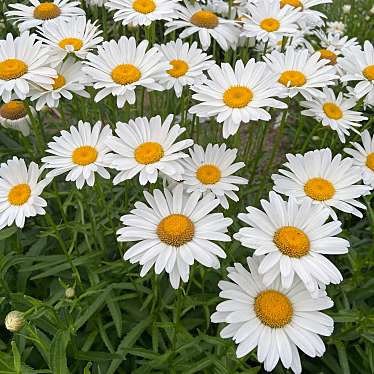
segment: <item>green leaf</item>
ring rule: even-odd
[[[115,325],[118,337],[122,336],[122,314],[119,306],[117,301],[114,300],[114,295],[112,291],[109,296],[107,301],[107,305],[113,319],[113,321]]]
[[[53,339],[51,344],[50,353],[50,360],[51,368],[54,374],[68,374],[69,372],[67,365],[66,350],[68,344],[70,340],[70,332],[67,330],[58,330]]]
[[[12,341],[11,343],[13,355],[14,365],[15,372],[18,374],[22,374],[21,367],[21,358],[17,345],[15,341]]]
[[[11,227],[0,230],[0,241],[3,240],[4,240],[12,236],[18,229],[16,226],[11,226]]]

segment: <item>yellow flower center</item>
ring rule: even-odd
[[[193,239],[195,231],[194,223],[186,216],[181,214],[172,214],[162,219],[157,228],[157,234],[161,241],[167,244],[175,247],[179,247],[187,243]]]
[[[228,89],[224,92],[223,99],[224,103],[229,107],[234,108],[241,108],[246,107],[253,98],[253,94],[251,90],[249,88],[242,86],[233,86]]]
[[[366,166],[373,171],[374,171],[374,152],[371,152],[373,153],[368,154],[366,162]]]
[[[329,50],[325,49],[320,49],[319,51],[321,55],[320,58],[321,59],[326,59],[330,61],[329,64],[334,65],[337,63],[337,55],[333,52]]]
[[[79,165],[84,166],[88,165],[96,161],[98,154],[97,150],[94,147],[90,146],[83,146],[76,148],[73,152],[72,156],[72,160],[75,164]]]
[[[212,12],[204,10],[200,10],[196,12],[191,16],[190,22],[196,26],[203,28],[212,29],[216,27],[218,25],[219,21],[218,17]]]
[[[288,71],[284,71],[281,75],[278,81],[285,86],[298,87],[303,86],[306,82],[306,78],[304,74],[298,71],[294,70],[290,70]]]
[[[28,200],[31,194],[31,190],[29,185],[27,184],[19,184],[12,187],[8,194],[8,200],[11,205],[14,205],[19,206],[25,204]]]
[[[18,59],[15,59],[11,58],[13,59],[8,59],[1,62],[0,63],[0,79],[3,80],[7,80],[16,79],[22,76],[27,73],[28,69],[28,68],[27,64],[22,61]]]
[[[280,251],[283,254],[290,257],[300,258],[308,254],[310,247],[310,242],[308,236],[301,230],[295,227],[291,226],[284,226],[277,230],[273,237],[273,241]]]
[[[187,72],[189,68],[189,65],[184,61],[179,59],[175,59],[170,61],[170,65],[174,66],[173,67],[172,69],[167,70],[167,73],[171,76],[175,78],[177,78],[185,75]]]
[[[327,117],[328,117],[331,119],[338,120],[342,118],[343,117],[343,113],[341,109],[336,104],[332,103],[325,103],[323,106],[323,110]]]
[[[363,75],[369,80],[374,80],[374,65],[370,65],[366,67],[363,71]]]
[[[335,193],[335,188],[331,182],[323,178],[313,178],[308,180],[304,186],[304,191],[306,195],[315,200],[319,201],[323,201],[331,199]]]
[[[113,69],[111,75],[114,82],[118,84],[125,85],[133,83],[139,80],[141,76],[141,72],[138,68],[131,64],[120,64]]]
[[[63,75],[58,75],[57,78],[54,79],[54,81],[53,86],[52,84],[54,90],[56,90],[64,86],[66,82],[66,81]]]
[[[16,120],[18,119],[23,118],[27,115],[27,111],[25,105],[20,101],[16,100],[3,104],[0,108],[0,116],[6,119],[11,120]]]
[[[33,13],[34,17],[35,18],[41,20],[48,20],[53,19],[57,17],[61,14],[61,9],[55,4],[51,2],[45,2],[36,6]]]
[[[256,314],[259,319],[263,324],[272,328],[281,328],[285,326],[290,323],[293,315],[293,309],[292,304],[289,298],[281,292],[273,290],[267,290],[259,293],[255,299],[254,308]]]
[[[280,4],[281,8],[287,5],[291,6],[295,8],[303,8],[303,5],[301,1],[297,0],[280,0]]]
[[[162,147],[159,143],[155,142],[145,142],[137,147],[135,150],[134,155],[137,162],[145,165],[154,163],[159,161],[164,155],[164,151]]]
[[[196,174],[196,178],[203,184],[209,185],[210,184],[214,184],[218,182],[221,178],[221,173],[220,169],[216,166],[211,164],[205,164],[207,165],[203,165],[198,168]]]
[[[135,0],[132,5],[133,9],[138,12],[143,14],[147,14],[152,12],[156,9],[156,5],[154,1],[152,0]]]
[[[83,42],[81,39],[75,38],[71,37],[73,38],[65,38],[61,40],[58,44],[60,48],[64,49],[69,45],[73,47],[74,49],[74,51],[79,51],[83,46]]]
[[[265,18],[267,19],[263,19],[260,23],[260,27],[265,30],[269,32],[272,32],[278,30],[280,26],[280,22],[277,19],[273,18]]]

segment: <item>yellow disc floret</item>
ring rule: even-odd
[[[196,172],[196,177],[201,183],[206,185],[218,183],[221,178],[221,173],[220,169],[216,166],[211,164],[207,164],[199,167]]]
[[[219,20],[217,16],[212,12],[204,10],[200,10],[196,12],[191,16],[190,22],[196,26],[203,28],[212,29],[218,26]]]
[[[331,119],[338,120],[342,118],[343,117],[343,113],[339,106],[333,103],[325,103],[323,106],[323,110],[327,117]]]
[[[308,254],[310,247],[310,242],[308,236],[301,230],[295,227],[291,226],[284,226],[277,230],[274,234],[273,241],[280,251],[283,254],[290,257],[299,258],[304,256]]]
[[[35,7],[34,12],[33,11],[34,18],[41,20],[48,20],[56,18],[61,14],[61,10],[57,5],[52,2],[44,2]]]
[[[302,86],[306,83],[306,79],[305,75],[301,72],[294,70],[288,70],[290,71],[285,71],[281,74],[279,79],[278,81],[285,86],[290,87],[298,87]]]
[[[137,81],[141,78],[141,73],[139,69],[133,65],[131,64],[120,64],[113,69],[111,75],[114,82],[118,84],[125,85],[133,83]]]
[[[168,63],[174,67],[171,69],[167,70],[167,73],[171,76],[175,78],[177,78],[183,76],[188,72],[189,66],[185,61],[178,59],[174,59],[176,60],[172,60]]]
[[[273,290],[268,290],[260,292],[255,299],[254,308],[256,315],[263,324],[269,327],[274,328],[281,328],[285,326],[291,322],[293,314],[293,307],[291,302],[289,298],[281,292]]]
[[[11,120],[17,120],[23,118],[27,115],[27,111],[25,106],[22,101],[14,100],[0,106],[0,116],[6,119]]]
[[[153,12],[156,8],[156,3],[152,0],[135,0],[132,5],[133,9],[138,12],[143,14],[147,14]]]
[[[265,18],[267,19],[263,19],[260,23],[260,27],[265,30],[269,32],[273,32],[279,29],[280,25],[280,23],[277,19],[273,18]]]
[[[95,162],[97,158],[98,154],[97,150],[94,147],[90,146],[83,146],[76,148],[73,152],[72,156],[72,160],[75,164],[83,166],[85,166]]]
[[[366,161],[366,166],[373,171],[374,171],[374,152],[373,152],[369,154],[368,155]]]
[[[164,152],[163,148],[159,143],[155,142],[146,142],[144,143],[139,145],[135,150],[134,155],[137,162],[144,165],[151,164],[157,162],[164,156]]]
[[[65,77],[62,75],[58,75],[55,79],[54,77],[53,89],[56,90],[64,86],[66,82]]]
[[[8,195],[8,201],[11,205],[20,206],[26,203],[29,199],[31,194],[31,190],[29,185],[25,183],[21,184],[19,184],[12,187],[9,192]]]
[[[72,37],[68,37],[70,38],[65,38],[63,39],[58,43],[59,47],[65,49],[67,45],[68,46],[72,46],[74,50],[75,51],[79,51],[83,46],[83,41],[80,39]]]
[[[374,65],[370,65],[368,66],[363,70],[363,74],[367,79],[372,81],[373,79],[374,81]]]
[[[336,191],[332,183],[324,178],[312,178],[307,181],[304,186],[304,190],[305,194],[314,200],[321,201],[325,201],[331,199],[334,195]]]
[[[187,216],[180,214],[172,214],[162,219],[157,228],[157,235],[161,241],[167,244],[175,247],[179,247],[191,241],[194,237],[195,229],[193,222]]]
[[[249,88],[242,86],[235,86],[231,87],[225,91],[223,96],[223,100],[226,105],[231,108],[243,108],[247,106],[253,98],[253,94],[251,90]]]
[[[0,62],[0,80],[10,80],[19,78],[25,74],[26,74],[28,70],[28,66],[26,63],[21,60],[13,58],[11,58]]]

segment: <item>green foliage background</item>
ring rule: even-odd
[[[217,282],[226,276],[225,268],[235,262],[243,262],[250,251],[234,241],[225,245],[227,256],[219,270],[207,269],[195,264],[191,272],[190,281],[177,291],[172,290],[165,274],[156,277],[151,271],[145,278],[139,278],[139,266],[121,260],[128,245],[117,243],[115,232],[120,226],[119,217],[130,210],[136,200],[142,199],[142,189],[136,180],[114,186],[98,177],[94,188],[86,187],[80,191],[59,177],[47,188],[43,195],[48,201],[47,216],[29,219],[23,231],[12,227],[0,230],[0,320],[4,321],[6,314],[14,309],[26,312],[26,325],[18,334],[10,334],[2,324],[0,331],[0,374],[28,373],[125,374],[168,373],[251,374],[263,372],[254,352],[242,359],[236,359],[234,342],[219,338],[220,326],[209,323],[210,315],[219,301]],[[327,288],[336,305],[328,313],[335,319],[334,335],[326,339],[327,353],[320,359],[311,359],[302,354],[302,363],[305,373],[345,374],[374,373],[374,214],[371,196],[364,199],[368,209],[364,219],[360,220],[340,213],[344,228],[342,235],[351,241],[351,249],[348,255],[334,257],[333,261],[343,273],[344,283]],[[190,93],[186,92],[178,102],[172,92],[145,94],[140,90],[136,106],[118,110],[110,97],[96,105],[92,100],[76,98],[71,102],[63,102],[57,111],[41,112],[33,123],[35,137],[25,138],[11,130],[0,129],[0,158],[2,163],[14,155],[39,162],[46,144],[57,131],[75,124],[81,119],[94,123],[99,119],[114,126],[115,122],[142,115],[150,116],[160,114],[164,117],[171,111],[180,116],[179,120],[187,129],[187,136],[202,144],[222,142],[221,127],[214,122],[200,124],[197,119],[187,116],[186,111],[191,104]],[[251,181],[240,190],[240,203],[232,205],[224,215],[234,217],[248,205],[258,206],[260,197],[265,197],[272,186],[270,176],[285,159],[286,152],[295,153],[328,146],[337,154],[343,148],[335,133],[312,120],[301,117],[299,104],[293,99],[287,120],[278,129],[267,123],[243,125],[241,132],[228,140],[228,146],[240,148],[239,158],[248,164],[240,173]],[[366,39],[373,41],[374,16],[368,13],[374,3],[370,0],[346,2],[335,0],[333,5],[324,8],[330,20],[343,20],[347,25],[347,35],[357,37],[362,42]],[[99,18],[106,39],[133,34],[139,40],[145,38],[160,43],[166,40],[161,24],[144,30],[128,30],[110,21],[111,15],[97,9],[86,9],[90,18]],[[255,51],[246,49],[223,54],[213,46],[214,58],[219,62],[256,56]],[[18,34],[1,13],[3,23],[0,30],[1,39],[9,32]],[[65,289],[74,286],[76,294],[72,299],[65,298]],[[342,4],[352,4],[351,14],[342,14]],[[373,113],[366,111],[370,119],[364,127],[373,130]],[[236,218],[229,231],[234,234],[240,227]],[[286,373],[279,364],[274,373]],[[6,10],[8,1],[4,1],[0,9]],[[358,140],[354,134],[349,140]]]

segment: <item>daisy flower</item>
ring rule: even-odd
[[[321,30],[315,30],[314,33],[318,38],[322,47],[326,49],[331,49],[328,47],[332,47],[334,50],[343,51],[346,49],[348,49],[358,45],[357,38],[353,38],[349,39],[348,36],[344,36],[339,34],[331,33],[326,33]]]
[[[262,256],[258,271],[263,277],[263,283],[269,287],[280,274],[282,287],[288,289],[293,283],[295,274],[298,276],[312,295],[318,294],[320,285],[337,284],[343,280],[342,275],[332,262],[327,259],[324,254],[331,255],[348,253],[349,241],[335,236],[342,231],[340,221],[326,222],[329,217],[329,210],[319,205],[312,204],[310,200],[305,200],[299,206],[293,196],[286,202],[272,190],[269,194],[269,201],[261,200],[263,211],[253,207],[247,207],[247,214],[240,213],[237,217],[251,227],[241,228],[234,238],[240,241],[242,245],[255,250],[254,256]]]
[[[365,99],[368,105],[374,106],[374,47],[369,41],[365,41],[363,50],[357,47],[350,48],[344,51],[344,58],[339,58],[338,62],[346,74],[341,77],[342,82],[355,81],[359,81],[354,88],[354,93],[358,99],[365,97]]]
[[[18,99],[23,100],[28,96],[30,89],[30,85],[47,84],[53,84],[53,80],[57,75],[55,70],[49,67],[50,61],[49,49],[42,45],[42,41],[36,41],[36,35],[26,32],[15,38],[9,32],[5,40],[0,40],[0,95],[5,102],[10,102],[13,92]]]
[[[281,7],[279,0],[260,0],[255,4],[250,4],[248,7],[249,15],[244,20],[242,36],[250,37],[254,37],[258,40],[266,42],[270,39],[274,41],[286,36],[291,36],[297,32],[298,28],[297,22],[300,17],[299,8],[295,9],[295,8],[288,6]]]
[[[345,135],[349,136],[349,131],[352,130],[356,132],[355,128],[363,125],[359,122],[369,119],[367,117],[363,116],[361,112],[351,110],[356,104],[356,100],[349,98],[344,98],[342,91],[336,98],[333,90],[330,88],[324,88],[325,98],[318,98],[308,101],[302,101],[300,104],[308,109],[301,111],[302,115],[314,117],[316,120],[321,122],[323,126],[328,126],[335,131],[336,131],[341,142],[345,144]]]
[[[87,21],[85,16],[80,16],[67,19],[59,19],[53,22],[44,23],[42,27],[38,27],[39,39],[51,48],[51,52],[58,56],[59,60],[63,60],[67,54],[72,54],[81,59],[85,58],[88,52],[96,49],[97,45],[103,41],[103,39],[100,35],[102,32],[96,24],[96,20],[92,24],[90,20]]]
[[[160,20],[164,20],[169,21],[173,19],[175,15],[177,5],[179,0],[109,0],[104,4],[110,11],[114,11],[114,22],[122,22],[123,25],[131,24],[133,26],[149,26],[153,21]]]
[[[235,48],[240,32],[239,28],[235,25],[233,21],[219,17],[214,13],[209,10],[202,8],[198,3],[192,4],[186,1],[185,2],[186,7],[179,6],[176,11],[177,14],[176,19],[171,21],[166,24],[167,30],[165,34],[166,35],[181,28],[184,28],[179,37],[183,39],[190,36],[195,33],[198,33],[200,42],[202,46],[203,50],[207,50],[211,43],[211,38],[215,39],[220,46],[226,52],[230,47]]]
[[[236,354],[238,358],[243,357],[257,347],[257,360],[263,364],[266,371],[272,371],[280,360],[285,369],[291,368],[295,374],[300,374],[302,370],[298,348],[310,357],[321,357],[325,351],[325,346],[319,335],[330,336],[333,330],[333,319],[319,311],[327,309],[333,306],[333,301],[325,295],[321,295],[317,298],[313,299],[300,281],[295,280],[291,288],[283,289],[279,278],[267,287],[262,281],[258,269],[261,259],[248,257],[247,264],[249,271],[239,263],[235,263],[233,267],[228,268],[228,278],[232,281],[221,281],[217,284],[221,290],[220,297],[226,300],[217,305],[216,312],[212,314],[211,319],[212,323],[228,323],[220,332],[221,338],[232,338],[237,345]]]
[[[166,89],[174,88],[177,97],[181,97],[184,86],[191,86],[198,83],[202,83],[206,78],[204,71],[212,67],[215,63],[210,56],[197,47],[197,42],[193,42],[191,46],[187,43],[183,43],[181,39],[177,39],[166,44],[157,46],[163,56],[163,60],[173,67],[167,70],[164,78],[160,79],[160,83],[164,85]]]
[[[221,266],[218,258],[226,258],[226,253],[216,244],[211,240],[227,242],[231,240],[230,236],[226,234],[228,226],[232,224],[232,219],[224,217],[222,213],[210,213],[219,205],[219,201],[209,196],[199,199],[200,193],[194,193],[187,195],[183,193],[183,184],[178,184],[171,193],[167,188],[163,193],[157,189],[151,194],[145,191],[144,195],[148,205],[141,202],[135,203],[135,208],[128,214],[121,217],[121,221],[125,226],[117,231],[119,242],[139,241],[124,253],[124,260],[143,265],[139,275],[143,277],[154,265],[156,274],[160,274],[164,270],[168,273],[171,285],[175,289],[179,287],[180,281],[187,282],[189,278],[189,269],[195,260],[206,267],[217,269]]]
[[[26,5],[19,3],[7,5],[14,10],[6,11],[6,16],[17,24],[21,32],[22,32],[31,28],[42,25],[50,20],[63,19],[86,14],[83,10],[79,8],[80,4],[80,1],[60,0],[47,1],[42,3],[38,0],[28,0],[32,5]]]
[[[95,101],[98,102],[110,94],[117,97],[117,107],[122,108],[127,101],[130,104],[134,104],[136,99],[135,90],[137,86],[142,86],[152,90],[158,90],[162,92],[163,88],[157,81],[166,75],[166,70],[170,68],[170,65],[161,61],[162,56],[155,46],[146,52],[149,41],[143,40],[138,46],[134,37],[129,38],[122,36],[117,43],[113,40],[105,42],[98,47],[98,55],[88,52],[86,65],[83,69],[92,79],[94,83],[94,88],[100,90],[95,97]]]
[[[265,60],[272,71],[277,74],[278,82],[287,90],[290,97],[294,97],[300,92],[307,101],[314,97],[323,97],[324,95],[320,88],[335,84],[333,80],[339,78],[335,73],[334,66],[329,65],[329,60],[325,59],[321,59],[321,53],[317,52],[310,56],[307,49],[298,51],[289,46],[284,54],[276,51],[266,55]]]
[[[286,155],[288,162],[283,165],[290,170],[280,169],[280,174],[273,174],[272,177],[275,183],[273,190],[282,194],[295,197],[299,203],[308,200],[315,204],[321,205],[328,208],[333,219],[337,220],[336,214],[333,208],[345,212],[350,213],[358,217],[363,218],[362,213],[356,208],[366,209],[365,205],[355,200],[370,191],[370,187],[356,184],[361,178],[360,168],[353,166],[353,160],[349,158],[342,159],[341,153],[337,155],[332,159],[331,149],[327,148],[326,149],[316,150],[308,152],[303,155],[299,154],[295,155],[289,154]]]
[[[7,103],[0,105],[0,124],[5,128],[9,128],[17,130],[21,132],[23,136],[28,136],[30,133],[30,125],[31,121],[27,112],[26,107],[22,101],[16,100],[12,100]],[[30,107],[32,114],[36,114],[34,108]]]
[[[38,215],[43,215],[46,213],[44,209],[48,204],[40,195],[45,187],[51,182],[49,178],[38,181],[42,171],[37,164],[32,161],[27,168],[25,160],[14,157],[5,163],[1,163],[0,168],[0,230],[15,223],[18,227],[23,228],[26,218]]]
[[[210,78],[204,84],[191,87],[197,93],[192,96],[192,98],[202,102],[188,109],[190,113],[196,114],[200,117],[206,117],[217,116],[217,123],[223,123],[223,137],[227,138],[237,132],[241,122],[247,123],[250,121],[264,120],[268,122],[271,118],[269,112],[263,108],[273,107],[282,109],[287,108],[287,105],[280,101],[272,98],[282,93],[282,88],[276,84],[276,76],[267,67],[265,63],[251,59],[245,66],[242,60],[236,61],[234,70],[228,63],[222,63],[221,67],[214,65],[208,72]]]
[[[323,19],[326,18],[326,15],[320,12],[313,9],[312,8],[322,4],[327,4],[332,3],[332,0],[280,0],[281,7],[288,5],[292,7],[300,9],[301,14],[300,23],[302,27],[307,26],[320,26],[324,23]]]
[[[344,34],[344,33],[346,26],[343,22],[337,21],[331,21],[326,23],[327,25],[327,33],[336,34]]]
[[[370,131],[366,130],[361,133],[361,138],[362,144],[355,142],[351,142],[351,145],[356,149],[349,148],[345,148],[344,151],[353,157],[353,164],[361,169],[361,173],[362,179],[365,184],[370,186],[374,189],[374,135],[372,138],[369,132]]]
[[[83,82],[85,80],[85,76],[82,72],[82,64],[79,62],[75,62],[74,58],[69,58],[62,62],[56,67],[57,75],[52,86],[42,86],[33,93],[31,97],[32,102],[36,100],[36,110],[40,111],[45,105],[51,108],[58,107],[60,98],[64,98],[70,101],[73,97],[73,94],[88,98],[91,96],[84,90],[85,86]]]
[[[112,183],[117,184],[125,180],[130,179],[139,173],[139,181],[142,186],[148,183],[155,183],[158,177],[158,171],[159,171],[175,180],[180,180],[183,172],[183,168],[178,160],[189,156],[181,151],[191,146],[193,143],[193,139],[187,139],[176,142],[176,140],[186,129],[182,128],[178,125],[171,126],[174,117],[170,113],[163,123],[160,116],[153,117],[149,120],[145,117],[139,117],[126,123],[117,122],[115,133],[118,137],[112,136],[108,138],[107,144],[110,149],[116,153],[113,157],[111,166],[119,172],[114,179]]]
[[[234,191],[240,191],[237,185],[248,184],[247,179],[232,175],[246,165],[242,162],[233,163],[237,156],[237,149],[227,149],[225,144],[220,145],[216,144],[215,145],[209,144],[205,150],[199,145],[195,144],[193,148],[188,149],[191,157],[182,160],[181,162],[184,168],[183,178],[187,193],[191,193],[197,191],[204,194],[208,193],[212,193],[215,198],[219,199],[220,203],[225,209],[229,208],[227,197],[238,203],[239,199]]]
[[[53,156],[46,156],[42,158],[45,168],[52,169],[47,175],[47,177],[54,177],[68,172],[65,180],[76,182],[76,188],[81,189],[86,182],[90,187],[95,184],[95,171],[102,177],[106,179],[110,179],[110,173],[104,168],[109,166],[110,158],[109,149],[106,145],[106,141],[112,132],[109,125],[102,127],[101,122],[97,122],[92,128],[89,122],[78,121],[78,127],[70,126],[70,132],[62,130],[60,136],[53,136],[53,142],[48,143],[49,148],[45,151]]]

